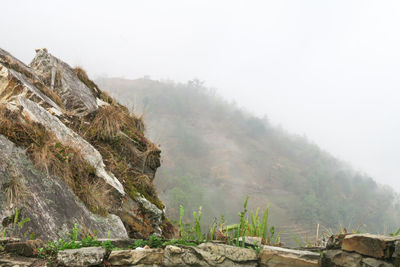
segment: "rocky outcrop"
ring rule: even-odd
[[[146,238],[152,234],[174,233],[173,226],[166,222],[162,204],[151,183],[160,164],[160,150],[144,136],[144,126],[142,121],[99,89],[81,68],[72,69],[68,64],[53,56],[45,49],[38,49],[34,60],[28,66],[0,48],[0,187],[0,207],[1,231],[26,239],[30,237],[38,237],[44,240],[54,240],[65,237],[76,223],[83,234],[96,232],[99,237],[134,238]]]
[[[75,115],[83,116],[97,110],[98,106],[95,95],[77,76],[69,65],[50,54],[46,49],[38,49],[35,57],[30,64],[30,66],[46,85],[60,97],[66,110]]]
[[[332,237],[331,240],[342,240],[334,246],[330,246],[330,248],[322,253],[322,262],[321,266],[326,267],[356,266],[375,267],[381,267],[400,266],[400,260],[395,252],[397,248],[396,243],[400,241],[400,237],[398,236],[394,237],[369,234],[347,234],[340,237]],[[341,247],[337,247],[339,243]]]

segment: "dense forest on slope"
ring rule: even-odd
[[[271,219],[278,229],[284,232],[283,236],[287,241],[290,236],[296,235],[303,239],[314,234],[317,222],[322,225],[322,232],[337,232],[340,227],[345,227],[350,231],[362,224],[361,232],[389,232],[400,226],[399,213],[400,207],[397,195],[389,187],[380,185],[367,175],[354,171],[348,165],[333,157],[302,136],[291,134],[270,124],[267,118],[258,118],[223,100],[196,80],[184,84],[167,81],[156,81],[146,78],[131,80],[115,78],[103,78],[97,80],[100,87],[108,91],[120,101],[133,108],[137,112],[144,114],[148,134],[154,142],[161,145],[163,161],[156,178],[155,183],[161,199],[166,203],[168,215],[172,218],[179,218],[179,204],[184,205],[188,218],[199,206],[203,207],[204,220],[210,224],[223,213],[228,222],[236,220],[237,214],[246,195],[250,195],[250,208],[265,207],[266,203],[271,203]]]

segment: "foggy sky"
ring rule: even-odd
[[[171,79],[182,82],[195,78],[203,80],[220,94],[259,116],[267,115],[273,124],[280,125],[291,132],[305,135],[324,149],[358,169],[374,177],[378,182],[391,185],[400,192],[400,120],[400,94],[398,90],[400,86],[400,1],[336,1],[282,1],[185,0],[135,1],[26,1],[2,1],[0,16],[0,46],[28,64],[33,57],[35,48],[47,47],[51,53],[73,65],[81,65],[93,76],[108,75],[135,79],[147,75],[155,79]]]

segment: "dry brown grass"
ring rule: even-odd
[[[54,135],[49,132],[40,124],[30,121],[23,121],[17,112],[12,112],[3,107],[0,107],[0,133],[19,146],[25,147],[28,155],[34,164],[40,169],[63,179],[80,199],[84,202],[89,209],[101,215],[106,215],[110,202],[109,190],[105,184],[101,185],[102,180],[96,176],[96,171],[83,157],[80,151],[61,144]],[[101,189],[100,193],[96,191]]]
[[[74,74],[92,91],[93,95],[108,103],[112,105],[115,104],[116,101],[105,92],[101,91],[97,85],[89,78],[86,71],[80,66],[76,66],[73,70]]]
[[[61,98],[54,92],[43,83],[43,81],[39,80],[38,77],[33,74],[28,68],[28,67],[23,65],[17,61],[11,58],[13,57],[7,56],[8,55],[2,56],[0,54],[0,63],[1,63],[5,66],[10,69],[12,69],[22,74],[30,80],[30,82],[44,94],[48,97],[58,105],[63,108],[63,104]]]
[[[38,82],[37,79],[34,83],[35,87],[36,87],[60,107],[63,108],[64,108],[64,105],[60,97],[56,93],[46,86],[40,82]]]
[[[112,207],[112,198],[110,197],[112,193],[112,188],[107,184],[97,179],[97,180],[90,181],[86,180],[81,183],[79,188],[74,189],[79,192],[76,194],[79,195],[81,200],[89,207],[93,213],[105,215],[108,214],[108,207]]]
[[[128,111],[118,106],[109,105],[109,106],[100,107],[91,120],[90,126],[84,133],[84,137],[90,140],[95,141],[103,140],[104,141],[111,141],[113,140],[122,133],[126,134],[130,138],[136,141],[142,147],[146,150],[146,141],[143,135],[144,128],[144,124],[140,119],[130,115]]]
[[[158,196],[150,179],[139,170],[144,167],[146,157],[149,153],[159,150],[153,144],[144,137],[143,132],[144,128],[143,123],[140,119],[133,116],[129,113],[128,109],[117,104],[99,108],[99,110],[79,121],[71,119],[71,127],[93,145],[101,154],[107,167],[120,181],[131,198],[135,199],[138,192],[145,196],[148,200],[162,209],[164,207]]]
[[[156,192],[152,183],[149,178],[145,175],[141,175],[133,178],[133,182],[137,189],[138,188],[144,195],[151,196],[156,195]]]
[[[20,203],[24,202],[28,193],[27,189],[23,181],[23,177],[21,173],[20,172],[11,161],[8,161],[6,165],[6,169],[10,179],[7,183],[3,184],[2,189],[4,190],[6,197],[7,204],[9,207],[12,206],[17,205]]]

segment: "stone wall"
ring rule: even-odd
[[[400,237],[394,237],[366,234],[350,234],[344,235],[332,236],[326,248],[316,248],[310,249],[304,248],[292,249],[270,246],[261,246],[260,250],[231,246],[218,242],[201,243],[198,247],[169,245],[164,248],[144,248],[130,249],[129,246],[133,244],[135,240],[123,239],[113,239],[109,240],[118,250],[107,251],[101,247],[89,247],[59,251],[53,260],[60,266],[126,266],[203,266],[254,266],[277,267],[287,267],[291,266],[302,267],[385,267],[400,266]],[[46,266],[46,261],[34,258],[38,246],[43,245],[40,241],[33,241],[21,242],[17,239],[0,239],[0,245],[4,246],[7,253],[0,254],[0,266],[14,266],[16,262],[27,262],[27,265],[21,264],[19,266],[29,266],[35,261],[41,264],[36,266]]]
[[[326,267],[347,266],[374,267],[383,266],[381,267],[400,266],[400,236],[393,237],[380,235],[364,234],[344,234],[331,237],[328,243],[327,248],[322,255],[321,265]]]

